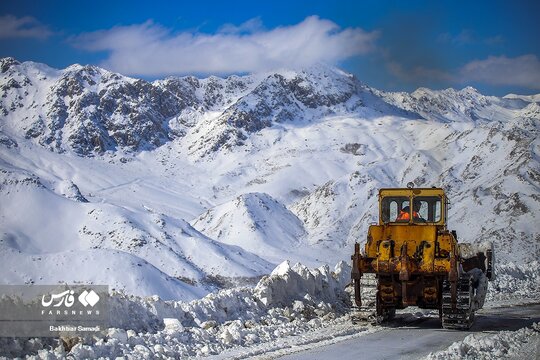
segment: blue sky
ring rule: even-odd
[[[199,76],[249,73],[287,67],[299,68],[320,62],[330,63],[354,74],[366,84],[380,89],[410,91],[422,86],[438,89],[450,87],[461,88],[470,85],[487,94],[502,95],[509,93],[531,94],[540,92],[540,27],[537,21],[540,10],[540,1],[276,1],[125,1],[5,1],[0,2],[0,56],[12,56],[21,61],[31,60],[62,68],[74,63],[93,64],[131,76],[153,79],[173,75],[195,74]]]

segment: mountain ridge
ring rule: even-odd
[[[118,149],[137,151],[154,149],[175,138],[183,137],[194,124],[186,120],[183,113],[187,112],[188,118],[194,113],[216,110],[221,113],[217,122],[221,124],[218,135],[206,140],[212,142],[211,152],[225,144],[231,146],[242,145],[247,134],[256,132],[275,123],[318,117],[335,113],[339,104],[342,112],[348,113],[363,105],[362,93],[369,97],[371,93],[355,77],[336,69],[320,65],[296,73],[284,70],[280,73],[261,75],[231,76],[225,79],[212,76],[205,79],[197,79],[191,76],[170,78],[150,82],[123,76],[95,66],[74,64],[62,70],[51,69],[45,65],[29,62],[21,63],[12,58],[2,58],[0,62],[3,100],[0,104],[0,110],[6,118],[22,109],[26,114],[22,126],[25,137],[37,139],[41,145],[59,153],[70,149],[80,156],[91,156]],[[33,92],[34,102],[26,105],[22,100]],[[309,110],[316,110],[320,113],[311,114]],[[210,152],[206,148],[202,155],[206,155]],[[316,86],[323,81],[324,87]],[[126,128],[128,122],[133,129]]]
[[[457,230],[461,242],[494,241],[500,259],[527,264],[540,256],[540,233],[535,226],[540,208],[540,107],[535,96],[488,97],[471,88],[438,90],[420,89],[412,93],[391,93],[373,89],[341,70],[320,66],[311,69],[221,78],[171,78],[150,82],[126,77],[91,66],[74,65],[62,70],[9,58],[0,60],[0,207],[0,257],[5,281],[61,281],[61,275],[70,271],[68,262],[45,276],[33,272],[36,256],[51,262],[77,252],[81,262],[106,253],[103,264],[131,264],[125,275],[115,277],[115,286],[137,294],[152,290],[165,297],[179,296],[185,289],[186,299],[211,290],[210,277],[258,277],[287,257],[313,266],[349,259],[354,241],[364,242],[367,227],[377,216],[377,190],[382,187],[400,187],[412,180],[417,186],[444,186],[451,200],[449,228]],[[98,273],[87,272],[76,281],[98,281]],[[151,287],[138,287],[137,283],[152,278],[156,283]]]

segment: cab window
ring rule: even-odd
[[[417,223],[428,222],[438,222],[441,220],[442,212],[442,205],[441,198],[437,196],[418,196],[413,199],[413,221]]]
[[[410,198],[406,197],[384,197],[381,203],[382,209],[382,221],[386,223],[387,222],[398,222],[398,216],[403,209],[409,207]]]

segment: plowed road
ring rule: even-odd
[[[384,330],[347,340],[322,347],[314,347],[309,350],[284,356],[279,359],[300,360],[312,360],[335,359],[343,360],[354,359],[368,359],[372,360],[381,359],[417,359],[430,353],[446,349],[454,342],[463,340],[467,335],[477,332],[489,333],[504,330],[514,331],[540,321],[540,304],[533,305],[483,309],[477,313],[475,323],[471,329],[467,331],[446,330],[441,329],[439,319],[434,317],[423,318],[410,323],[403,323],[397,314],[397,319]]]

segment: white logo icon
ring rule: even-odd
[[[78,298],[79,302],[85,306],[85,307],[89,305],[92,307],[96,304],[97,304],[100,299],[100,298],[97,293],[95,293],[92,289],[89,293],[87,290],[85,290],[80,294]]]
[[[52,294],[50,300],[51,301],[45,301],[45,295],[42,296],[42,305],[45,307],[49,307],[56,300],[60,300],[54,304],[53,307],[58,307],[62,305],[63,303],[66,307],[70,307],[73,305],[74,301],[74,295],[73,297],[74,291],[72,290],[67,290],[63,292],[58,294]]]

